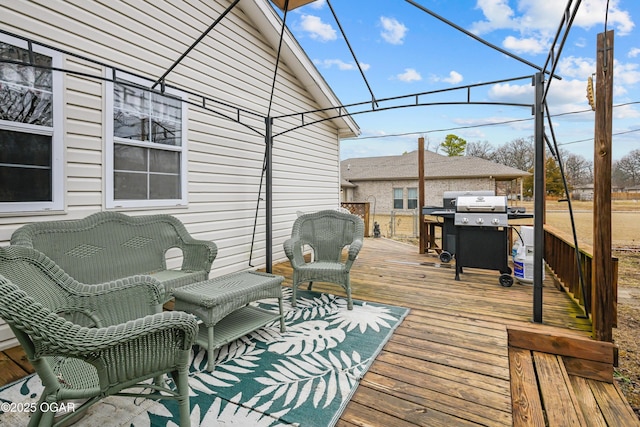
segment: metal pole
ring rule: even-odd
[[[273,257],[273,251],[272,208],[272,197],[273,199],[272,188],[273,179],[272,172],[272,162],[273,158],[272,147],[272,132],[273,120],[269,115],[265,119],[265,142],[266,146],[265,151],[265,163],[266,170],[265,174],[266,180],[266,207],[265,211],[266,217],[266,221],[265,225],[266,229],[266,273],[272,273]]]
[[[422,209],[425,205],[425,200],[424,157],[424,145],[425,141],[424,137],[419,137],[418,140],[418,192],[419,200],[418,206],[419,212],[419,220],[418,224],[419,236],[419,254],[425,254],[427,251],[427,228],[424,221],[425,219]]]
[[[207,36],[212,29],[235,7],[240,0],[235,0],[209,27],[206,31],[202,33],[199,37],[169,68],[151,87],[153,90],[157,85],[162,83],[167,76],[202,40],[203,38]]]
[[[544,236],[544,217],[546,190],[545,179],[545,154],[544,131],[544,105],[542,101],[544,94],[544,74],[539,72],[535,74],[534,80],[535,92],[535,104],[534,108],[535,126],[535,132],[534,136],[535,146],[534,173],[534,248],[533,283],[534,288],[533,297],[533,321],[537,323],[542,323],[543,284],[542,276],[543,266]]]

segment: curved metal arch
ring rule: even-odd
[[[375,108],[368,110],[334,115],[336,116],[327,117],[302,124],[272,135],[273,138],[304,127],[331,120],[342,117],[347,117],[362,114],[386,111],[396,109],[416,107],[441,106],[448,105],[490,105],[509,106],[534,108],[534,104],[507,103],[501,102],[461,102],[463,101],[457,102],[450,102],[419,103],[388,107]]]
[[[237,114],[237,118],[230,117],[230,116],[206,106],[204,102],[200,104],[193,101],[185,100],[183,98],[182,102],[186,104],[191,105],[223,118],[238,124],[246,128],[259,136],[264,137],[265,133],[258,129],[246,123],[242,122],[240,115],[243,110],[236,109]],[[258,116],[261,118],[264,120],[264,116]]]
[[[380,110],[374,106],[382,103],[411,98],[416,100],[413,105],[419,105],[418,98],[425,96],[449,92],[452,92],[465,90],[467,93],[467,101],[469,101],[471,96],[471,89],[479,87],[488,86],[497,84],[522,80],[531,80],[533,83],[534,75],[525,75],[516,77],[496,80],[466,85],[421,92],[378,99],[374,101],[370,100],[330,107],[282,115],[273,117],[274,120],[283,118],[299,116],[307,114],[318,113],[340,109],[345,109],[367,105],[373,106],[368,112]],[[344,114],[338,117],[343,117],[348,116],[348,114]]]

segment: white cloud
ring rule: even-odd
[[[408,30],[408,28],[403,24],[399,22],[394,18],[380,17],[380,22],[382,26],[381,37],[388,43],[396,45],[404,43],[404,38]]]
[[[471,31],[477,34],[487,33],[497,30],[511,30],[518,34],[506,37],[502,43],[505,48],[521,53],[530,53],[535,54],[546,53],[559,24],[566,6],[566,2],[560,1],[521,0],[517,1],[517,11],[510,7],[508,0],[478,0],[477,8],[481,10],[486,19],[475,22],[471,25]],[[588,29],[595,26],[603,26],[606,14],[609,28],[615,28],[617,37],[627,35],[633,30],[635,25],[628,11],[619,9],[619,0],[583,0],[581,4],[575,19],[572,25]],[[605,13],[609,2],[608,14]]]
[[[570,57],[563,58],[559,61],[558,72],[562,77],[578,79],[583,82],[587,81],[588,77],[593,75],[596,71],[596,63],[594,59],[588,58],[582,58],[570,56]],[[624,95],[629,93],[628,86],[633,86],[640,83],[640,65],[633,63],[624,63],[614,60],[614,96]]]
[[[634,58],[640,55],[640,48],[631,48],[627,56],[630,58]]]
[[[330,68],[334,66],[341,70],[349,71],[350,70],[357,70],[357,66],[352,62],[348,63],[343,61],[339,59],[333,59],[317,60],[313,60],[316,65],[324,68]],[[370,68],[370,64],[360,63],[360,66],[364,72]]]
[[[533,103],[534,99],[533,97],[534,93],[533,88],[530,84],[521,85],[506,83],[500,83],[491,87],[488,94],[492,101],[516,103]]]
[[[330,24],[323,23],[320,17],[312,15],[302,15],[300,19],[300,26],[303,31],[307,32],[312,39],[322,41],[331,41],[337,39],[337,33]]]
[[[568,112],[573,112],[588,109],[587,88],[587,79],[565,79],[561,80],[554,80],[551,84],[548,96],[548,102],[551,114],[556,114]]]
[[[478,0],[476,8],[481,9],[486,19],[485,21],[474,22],[471,27],[471,31],[478,34],[486,33],[496,29],[511,28],[516,27],[513,20],[514,12],[509,5],[507,0]]]
[[[569,56],[560,60],[557,72],[564,78],[573,78],[572,82],[579,87],[575,92],[580,92],[579,86],[582,84],[586,86],[587,79],[591,76],[595,79],[594,74],[596,71],[596,63],[595,59]],[[614,60],[614,79],[613,96],[617,97],[625,95],[630,92],[628,87],[636,85],[640,82],[640,65],[633,63],[624,63]],[[557,85],[566,85],[567,81],[561,82],[552,82],[552,88]]]
[[[550,112],[552,115],[579,111],[589,109],[587,98],[587,80],[582,78],[576,79],[571,79],[565,78],[561,80],[554,79],[551,83],[547,98]],[[493,85],[487,94],[492,101],[499,102],[530,104],[534,104],[534,88],[529,84],[518,84],[505,83]],[[576,117],[576,119],[583,120],[584,117]]]
[[[537,38],[529,37],[521,38],[517,38],[513,36],[507,36],[503,42],[503,47],[508,50],[518,53],[525,53],[536,54],[547,53],[548,49],[547,42]]]
[[[637,85],[640,81],[640,74],[639,65],[634,63],[628,63],[624,64],[616,60],[614,62],[614,84],[631,85]]]
[[[582,2],[575,20],[573,24],[587,29],[596,26],[604,26],[605,16],[607,8],[607,0],[587,0]],[[617,36],[624,36],[629,34],[633,29],[635,25],[628,11],[619,10],[619,0],[609,0],[609,8],[607,16],[607,24],[610,29],[615,28]]]
[[[563,77],[571,77],[585,80],[596,71],[596,66],[595,59],[570,56],[559,59],[557,72]]]
[[[433,82],[440,82],[440,81],[452,84],[456,84],[461,82],[463,80],[463,76],[459,73],[455,71],[451,71],[447,77],[441,77],[434,75],[430,75],[430,80]]]
[[[406,68],[404,73],[399,74],[395,77],[399,80],[405,82],[410,82],[423,80],[419,72],[412,68]]]
[[[524,34],[534,31],[547,32],[552,29],[555,33],[566,6],[566,2],[560,1],[518,0],[517,4],[518,15],[509,5],[509,0],[478,0],[477,7],[482,10],[486,20],[476,22],[472,24],[472,30],[478,33],[484,33],[499,29],[510,29],[518,31]],[[587,29],[597,25],[603,25],[608,2],[609,3],[608,20],[608,25],[616,28],[618,35],[628,35],[635,26],[628,11],[619,9],[619,0],[585,0],[581,2],[573,25]]]
[[[463,80],[463,76],[459,73],[455,71],[451,71],[448,77],[442,80],[448,83],[455,84],[459,83]]]
[[[640,118],[640,112],[632,105],[622,105],[613,109],[613,117],[616,119],[636,119]]]

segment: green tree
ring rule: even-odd
[[[458,156],[462,156],[464,153],[466,148],[467,142],[466,140],[457,136],[453,134],[448,134],[445,139],[440,145],[443,150],[449,157]]]
[[[559,166],[554,157],[548,157],[545,162],[545,173],[546,195],[550,195],[562,197],[565,197],[564,186]],[[532,175],[525,178],[523,182],[523,189],[525,197],[532,197],[534,193],[534,168],[530,168],[529,171]]]

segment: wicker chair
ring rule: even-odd
[[[291,263],[293,270],[293,285],[292,306],[296,306],[296,290],[300,283],[309,282],[308,289],[311,289],[314,281],[329,282],[339,284],[343,287],[347,295],[348,305],[349,310],[353,309],[349,272],[363,244],[364,228],[364,222],[357,216],[333,210],[325,210],[299,216],[294,223],[290,239],[284,241],[284,250]],[[304,259],[303,249],[305,245],[310,246],[313,252],[312,261],[308,262]],[[347,256],[343,258],[343,249],[349,245]]]
[[[158,281],[147,276],[138,276],[95,285],[81,284],[62,271],[53,261],[38,251],[24,247],[8,246],[0,249],[0,316],[8,323],[45,387],[39,402],[60,404],[69,400],[86,400],[83,404],[58,420],[53,411],[36,412],[32,414],[29,426],[65,425],[77,421],[92,404],[109,395],[140,396],[153,399],[167,398],[178,401],[181,426],[190,426],[188,368],[191,347],[197,332],[197,323],[194,317],[183,312],[161,312],[163,289]],[[165,372],[171,374],[176,385],[174,389],[162,385]],[[146,381],[155,377],[155,382]]]

